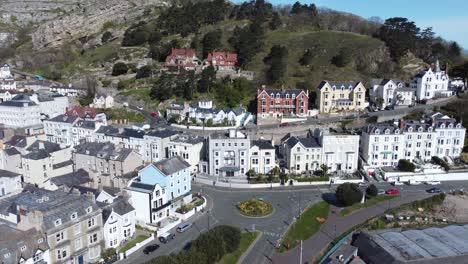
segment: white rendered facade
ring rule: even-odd
[[[194,173],[198,172],[199,167],[198,166],[200,162],[203,157],[204,151],[204,138],[196,136],[188,135],[178,135],[177,137],[169,141],[168,144],[169,157],[179,156],[183,158],[187,162],[191,165],[191,172]]]
[[[453,92],[449,90],[449,78],[448,74],[440,69],[439,62],[437,61],[434,67],[434,69],[430,68],[428,70],[421,72],[414,77],[411,83],[411,87],[415,92],[417,100],[423,100],[432,99],[436,97],[444,97],[453,95]]]
[[[330,172],[337,171],[342,171],[350,173],[355,172],[358,168],[359,144],[360,139],[359,135],[344,134],[336,133],[329,134],[325,134],[320,137],[319,140],[322,146],[322,163],[326,165]]]
[[[261,140],[259,141],[252,141],[250,149],[250,168],[254,170],[256,173],[265,174],[269,173],[276,165],[276,155],[274,146],[270,142]]]
[[[405,82],[398,80],[382,79],[373,79],[371,82],[371,88],[369,91],[370,100],[374,103],[382,108],[382,109],[388,106],[399,105],[412,105],[413,92],[411,88],[406,88]],[[379,100],[382,105],[380,106]]]

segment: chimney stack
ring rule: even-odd
[[[399,126],[400,130],[404,130],[405,128],[405,121],[402,117],[402,119],[400,119]]]

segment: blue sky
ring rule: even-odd
[[[366,18],[373,16],[377,16],[385,19],[391,17],[405,17],[415,22],[421,28],[432,26],[435,33],[448,40],[457,41],[464,49],[468,49],[468,0],[371,0],[318,0],[310,1],[299,1],[302,3],[314,3],[319,7],[326,7],[359,15]],[[293,4],[295,0],[268,0],[274,4]],[[243,2],[238,0],[234,2]]]

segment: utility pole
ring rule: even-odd
[[[302,264],[302,256],[303,246],[302,245],[303,241],[301,239],[300,244],[300,263],[298,264]]]

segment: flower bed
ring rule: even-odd
[[[256,199],[251,199],[244,201],[240,202],[237,206],[237,209],[244,215],[252,217],[262,217],[268,215],[272,213],[273,209],[272,205],[264,201]]]

